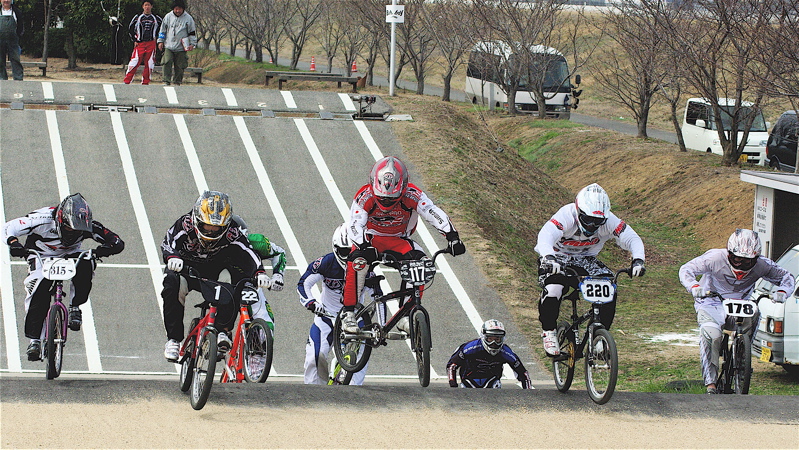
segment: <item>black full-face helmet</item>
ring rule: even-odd
[[[87,232],[92,232],[92,213],[86,201],[79,192],[64,198],[56,209],[54,218],[55,218],[57,232],[63,246],[68,246],[74,245]]]

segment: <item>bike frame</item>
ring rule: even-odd
[[[221,379],[221,383],[232,382],[240,383],[245,381],[244,366],[244,358],[245,330],[247,325],[252,321],[250,311],[250,306],[242,304],[236,324],[235,332],[231,348],[222,371]]]
[[[195,358],[199,347],[202,331],[209,330],[214,330],[214,326],[217,308],[214,304],[209,305],[204,302],[194,306],[202,309],[199,318],[199,322],[190,331],[182,343],[179,353],[178,364],[182,364],[187,357]],[[186,348],[193,343],[191,355],[186,353]]]

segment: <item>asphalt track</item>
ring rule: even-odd
[[[433,382],[426,390],[417,384],[413,359],[406,345],[397,341],[374,352],[364,388],[331,388],[301,385],[305,341],[312,316],[300,306],[293,286],[307,263],[329,251],[330,232],[344,219],[354,192],[363,183],[374,160],[385,154],[404,155],[387,122],[350,120],[356,104],[348,94],[184,86],[178,87],[7,81],[0,83],[0,223],[42,206],[53,205],[70,192],[82,192],[88,199],[98,220],[121,235],[127,244],[125,252],[103,262],[98,268],[89,306],[84,307],[84,330],[69,335],[62,378],[44,381],[43,364],[23,358],[27,340],[22,333],[24,265],[0,250],[0,392],[3,406],[63,404],[121,405],[137,401],[188,402],[177,388],[176,367],[162,360],[164,337],[159,297],[162,268],[158,246],[168,226],[191,207],[198,193],[207,187],[226,191],[252,230],[262,232],[287,249],[288,265],[285,291],[268,295],[277,321],[274,365],[270,379],[263,385],[215,385],[208,404],[266,408],[356,408],[365,411],[432,409],[481,412],[522,411],[591,412],[612,418],[619,413],[662,419],[723,419],[734,423],[788,425],[789,434],[798,430],[799,404],[794,396],[715,396],[617,392],[606,406],[593,405],[577,379],[570,394],[554,391],[550,376],[533,362],[530,349],[470,256],[446,259],[432,288],[426,291],[425,304],[431,312],[433,336]],[[476,336],[476,328],[488,317],[503,319],[509,330],[509,342],[531,372],[537,390],[521,391],[508,379],[504,389],[485,392],[447,388],[443,377],[446,360],[457,345]],[[431,252],[445,242],[422,226],[416,238]],[[379,99],[372,112],[387,111],[387,105]],[[566,440],[550,446],[569,446]],[[591,446],[608,447],[609,441]]]

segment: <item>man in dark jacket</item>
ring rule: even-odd
[[[18,9],[13,4],[13,0],[0,0],[0,80],[7,80],[8,78],[6,67],[6,54],[12,66],[12,75],[14,80],[23,80],[23,68],[20,61],[20,51],[19,38],[24,34],[24,27],[21,15]]]

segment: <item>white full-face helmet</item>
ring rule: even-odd
[[[592,236],[600,227],[606,223],[611,207],[609,198],[605,190],[595,183],[585,187],[579,191],[576,197],[575,202],[577,210],[579,227],[585,236]]]
[[[338,263],[343,267],[346,267],[347,260],[351,250],[351,244],[349,240],[346,223],[341,223],[337,228],[333,234],[332,239],[332,248]]]
[[[727,245],[728,255],[728,259],[733,268],[737,270],[748,271],[756,264],[757,260],[761,253],[762,246],[758,234],[752,230],[746,229],[738,229],[729,237]]]
[[[506,333],[503,324],[499,321],[495,319],[490,319],[484,323],[481,329],[481,337],[480,337],[483,348],[491,355],[497,355],[500,351],[504,343]]]

